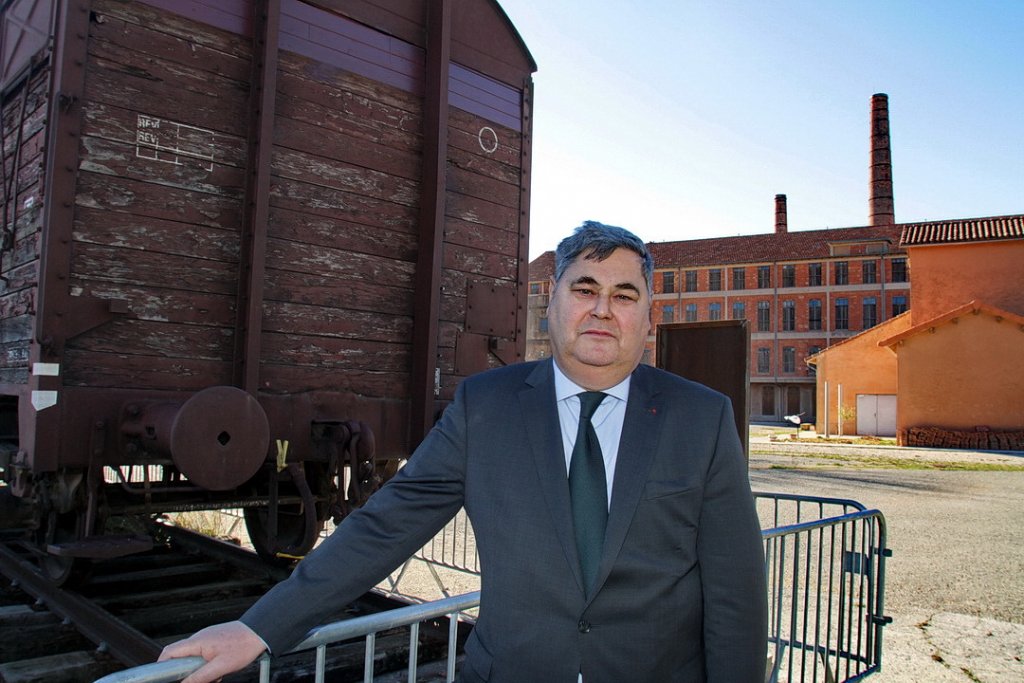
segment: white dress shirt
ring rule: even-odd
[[[606,473],[607,499],[609,506],[611,501],[613,481],[630,382],[630,375],[625,380],[610,388],[603,391],[607,396],[598,407],[591,419],[596,435],[600,444]],[[554,362],[556,399],[563,444],[567,476],[578,429],[580,409],[579,394],[587,390],[572,382]]]
[[[611,503],[613,482],[630,383],[631,376],[627,376],[621,383],[602,391],[607,395],[590,419],[600,444],[605,468],[608,505]],[[553,363],[555,382],[556,400],[562,437],[567,476],[578,429],[580,410],[580,401],[578,394],[588,391],[571,381],[560,369],[557,363]],[[578,683],[583,683],[582,673],[579,674]]]

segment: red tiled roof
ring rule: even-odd
[[[554,268],[555,264],[554,255],[554,251],[546,251],[529,263],[529,281],[541,281],[550,279],[554,274]]]
[[[904,247],[911,246],[950,243],[976,242],[1024,238],[1024,215],[1002,216],[941,221],[903,225],[900,245]]]
[[[893,251],[898,251],[899,225],[888,225],[814,230],[655,243],[649,244],[656,266],[696,267],[748,263],[769,263],[780,261],[828,258],[831,254],[829,244],[885,240],[892,244]]]
[[[884,240],[892,243],[892,251],[901,251],[898,241],[901,225],[840,228],[677,241],[647,243],[657,267],[704,267],[708,266],[828,258],[830,254],[829,244]],[[554,252],[548,251],[532,261],[529,267],[529,280],[534,281],[550,278],[554,270]]]

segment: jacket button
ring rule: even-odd
[[[589,633],[591,629],[591,625],[589,621],[582,620],[578,622],[578,631],[581,633]]]

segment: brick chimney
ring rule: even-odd
[[[871,99],[871,149],[869,215],[869,225],[873,226],[890,225],[894,223],[894,209],[888,104],[887,94],[874,94]]]
[[[775,234],[783,234],[787,232],[787,199],[785,194],[775,194]]]

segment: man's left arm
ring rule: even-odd
[[[749,483],[747,465],[737,433],[731,404],[725,398],[720,416],[717,442],[706,480],[698,537],[698,555],[702,580],[704,605],[704,632],[707,679],[709,683],[762,683],[765,677],[767,638],[767,598],[760,527]]]

